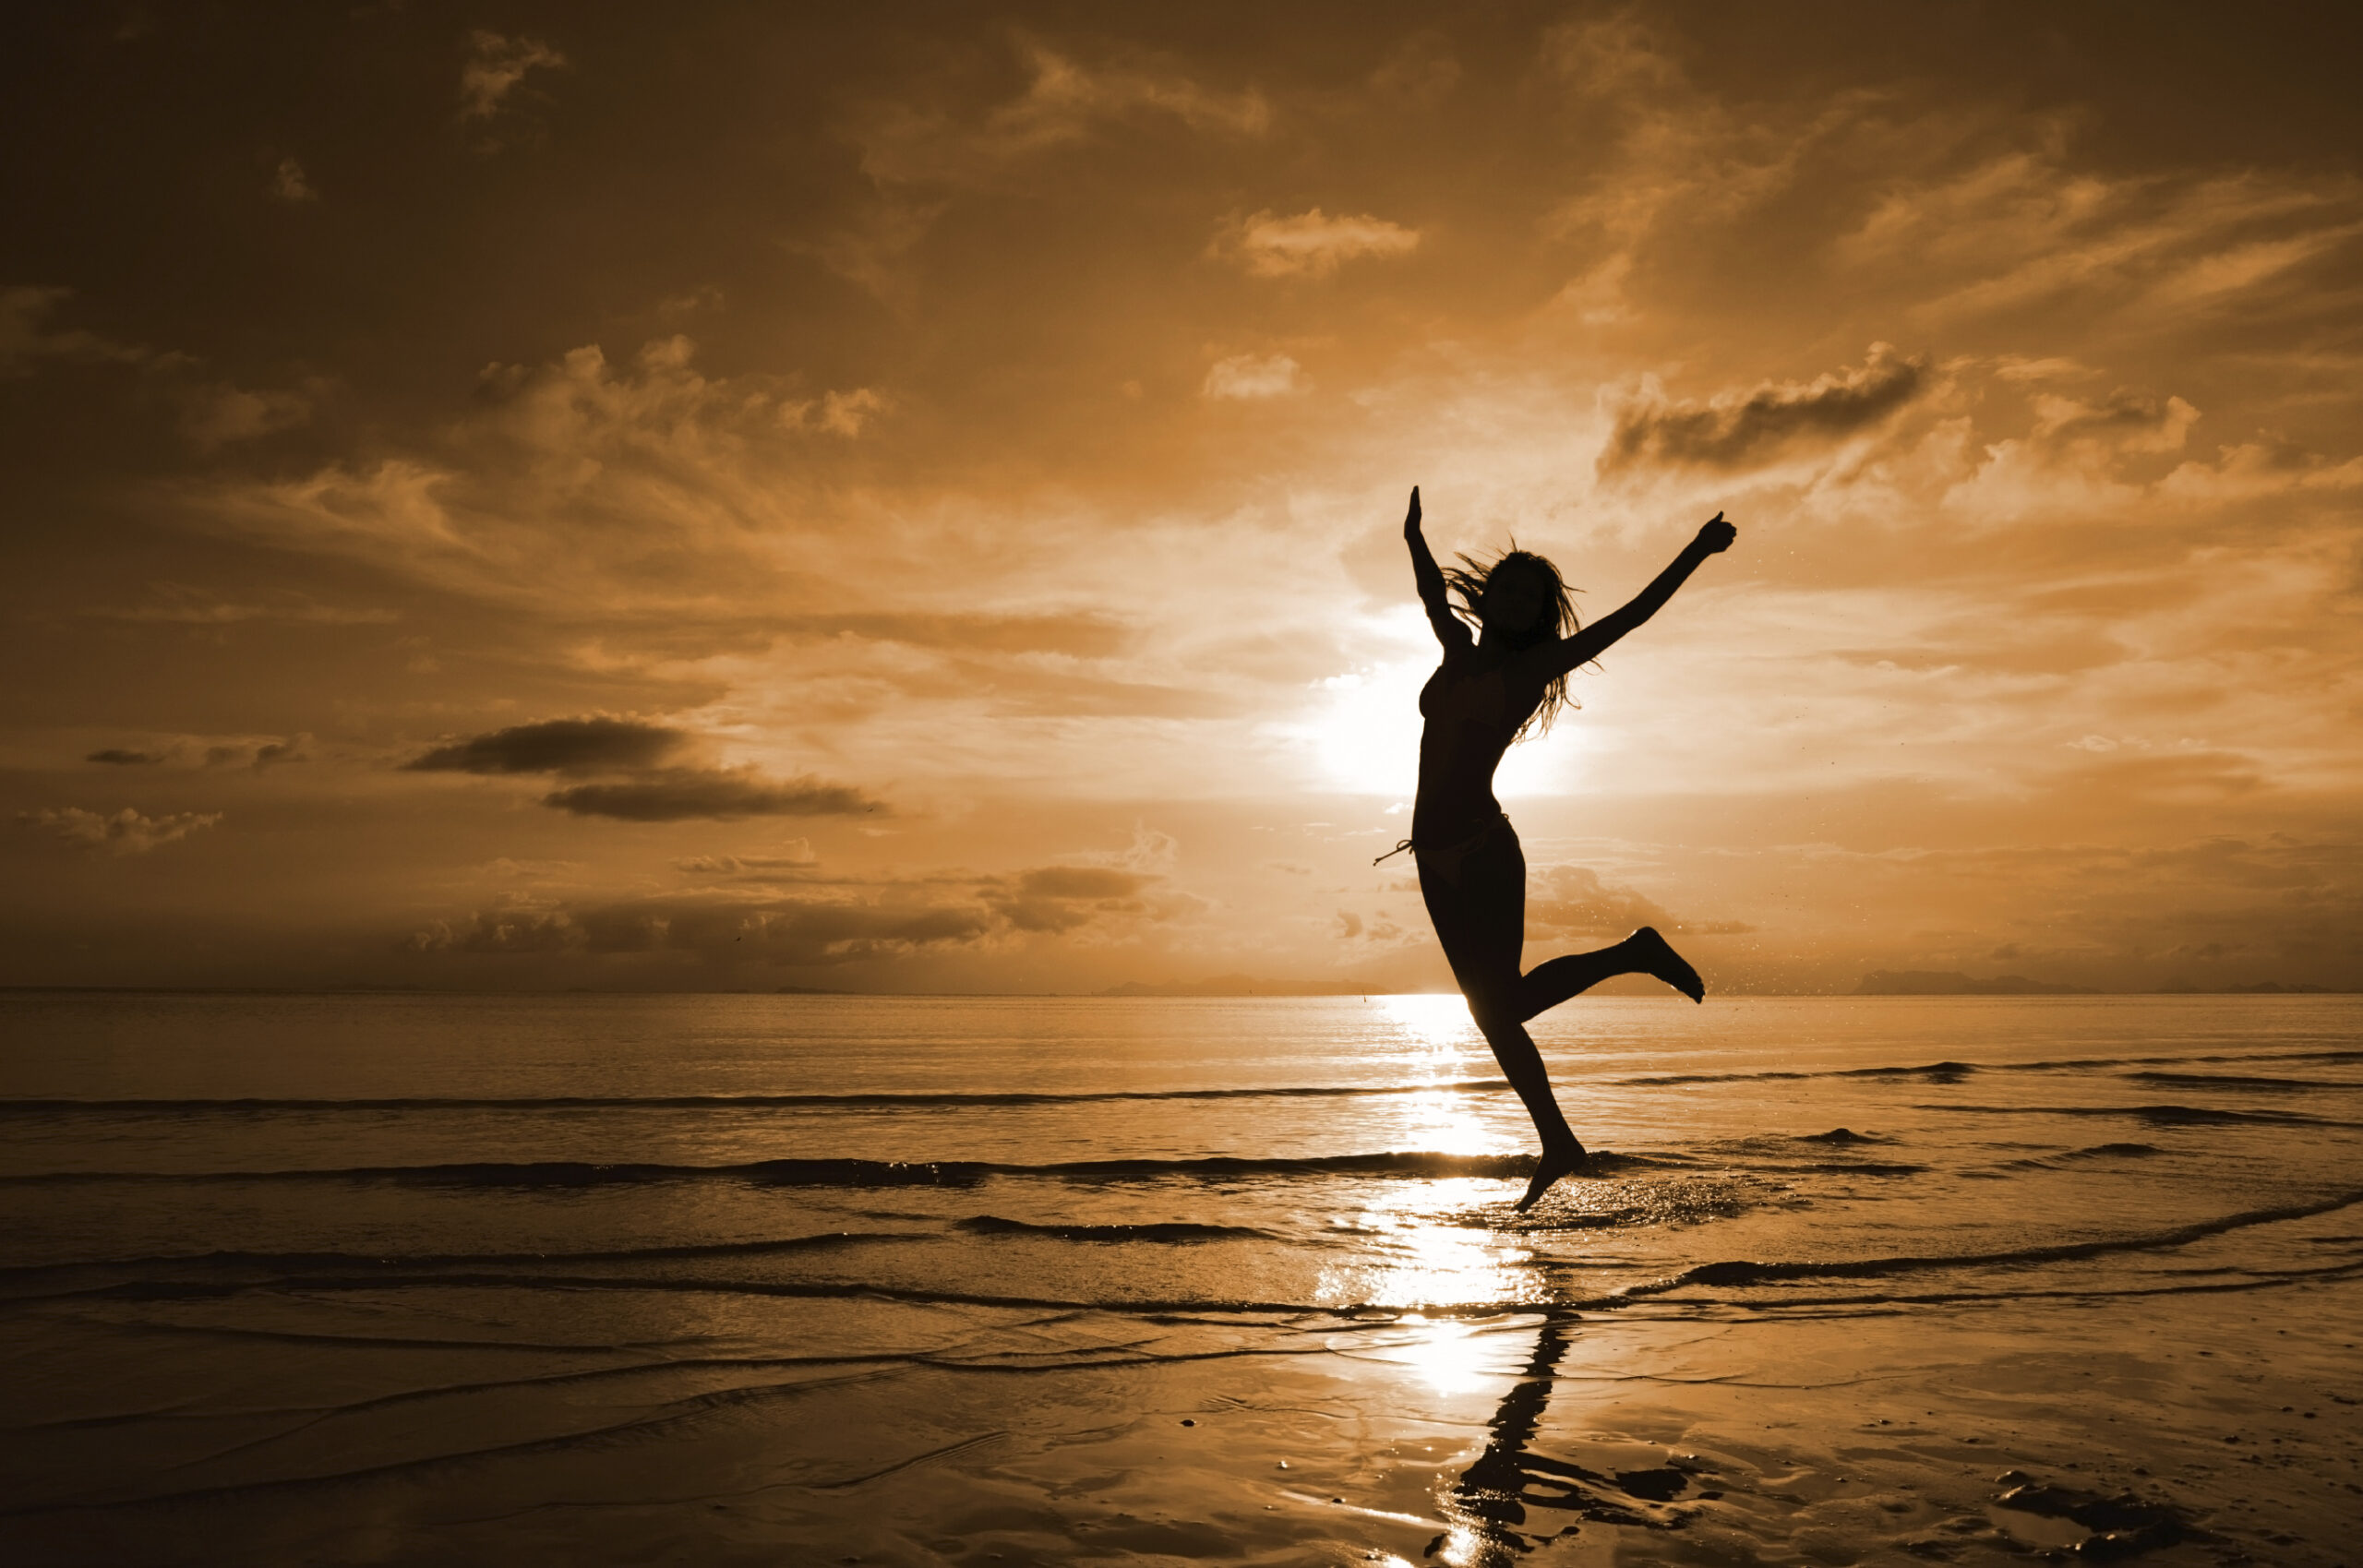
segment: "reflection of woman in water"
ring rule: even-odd
[[[1558,1107],[1526,1021],[1611,976],[1649,974],[1698,1001],[1702,981],[1653,928],[1644,927],[1611,948],[1556,958],[1521,974],[1527,867],[1516,834],[1493,793],[1493,775],[1508,746],[1530,731],[1540,733],[1567,701],[1567,676],[1650,617],[1709,556],[1729,548],[1736,531],[1718,514],[1653,581],[1624,607],[1580,630],[1558,571],[1544,558],[1516,548],[1487,566],[1462,557],[1467,569],[1441,570],[1421,533],[1420,498],[1414,487],[1404,529],[1421,598],[1443,650],[1443,661],[1419,698],[1424,722],[1411,841],[1421,889],[1434,928],[1476,1023],[1535,1122],[1543,1145],[1539,1166],[1517,1208],[1525,1209],[1587,1156]],[[1474,637],[1448,599],[1456,590],[1481,635]]]

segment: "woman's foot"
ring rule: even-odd
[[[1571,1138],[1567,1143],[1545,1145],[1525,1195],[1514,1206],[1518,1213],[1528,1210],[1560,1179],[1582,1168],[1588,1163],[1588,1155],[1581,1143]]]
[[[1694,968],[1676,952],[1654,927],[1642,927],[1625,940],[1637,971],[1653,976],[1697,1002],[1703,1002],[1704,983]]]

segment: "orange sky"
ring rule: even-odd
[[[1,983],[1074,989],[1233,973],[1423,986],[1445,979],[1406,862],[1369,863],[1407,831],[1418,686],[1433,662],[1397,532],[1414,482],[1440,552],[1520,544],[1553,556],[1597,615],[1623,601],[1718,509],[1742,532],[1662,615],[1575,683],[1583,711],[1511,755],[1501,782],[1533,868],[1530,959],[1661,924],[1720,989],[1846,989],[1875,967],[2009,973],[2097,987],[2362,982],[2357,508],[2363,505],[2363,118],[2345,77],[2356,49],[2307,8],[1641,5],[1628,7],[1185,7],[889,8],[883,23],[721,5],[595,17],[570,6],[74,9],[11,28],[0,298],[6,688],[0,718]]]

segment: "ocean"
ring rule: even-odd
[[[1198,999],[677,996],[260,996],[11,993],[0,1002],[0,1334],[6,1358],[0,1558],[15,1562],[1998,1562],[2045,1552],[2160,1562],[2346,1562],[2363,1508],[2363,999],[2339,996],[1577,999],[1533,1026],[1593,1167],[1517,1215],[1532,1132],[1456,997]]]

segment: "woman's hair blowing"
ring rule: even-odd
[[[1571,592],[1555,566],[1542,556],[1518,548],[1513,541],[1510,548],[1490,561],[1481,561],[1463,553],[1457,557],[1463,564],[1443,570],[1448,585],[1461,599],[1455,612],[1472,624],[1482,625],[1480,609],[1489,585],[1505,571],[1535,573],[1543,587],[1543,611],[1533,628],[1518,634],[1501,628],[1497,630],[1516,647],[1530,647],[1549,638],[1564,638],[1579,628]],[[1566,673],[1551,679],[1536,710],[1522,723],[1512,742],[1546,732],[1561,710],[1580,705],[1569,695]]]

